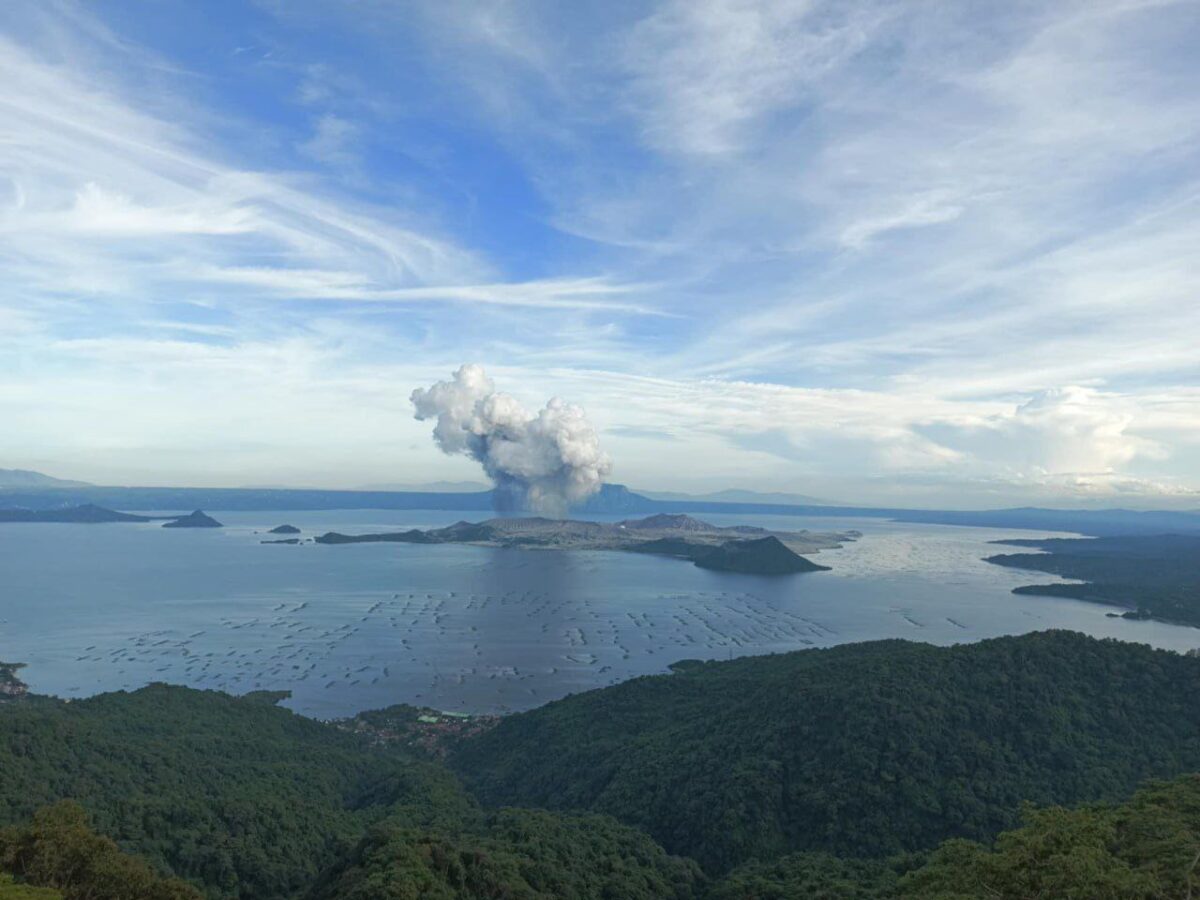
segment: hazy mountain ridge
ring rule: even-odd
[[[13,490],[93,487],[87,482],[57,478],[36,471],[15,469],[0,469],[0,490]]]
[[[432,493],[481,493],[491,491],[491,486],[486,483],[478,481],[435,481],[422,483],[387,483],[365,484],[360,486],[354,490],[369,492]]]
[[[572,515],[728,514],[883,519],[915,524],[932,524],[1047,531],[1102,536],[1170,534],[1200,534],[1200,511],[1104,509],[1055,509],[1032,507],[970,511],[902,508],[669,500],[657,500],[616,484],[605,484],[600,492],[572,510]],[[496,493],[360,491],[312,489],[277,489],[86,486],[49,489],[0,489],[0,508],[54,509],[86,503],[119,510],[206,509],[210,511],[266,511],[358,509],[416,509],[488,512],[497,510]]]
[[[845,505],[825,499],[799,493],[785,492],[759,491],[747,489],[725,489],[696,493],[673,491],[661,491],[636,488],[636,492],[651,499],[673,501],[727,503],[750,503],[780,505],[792,505],[841,506]]]
[[[152,520],[148,517],[120,512],[91,504],[50,509],[0,508],[0,523],[58,523],[93,524],[127,522],[147,522]]]

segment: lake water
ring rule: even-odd
[[[1200,629],[1105,617],[1111,608],[1070,600],[1012,595],[1014,585],[1052,581],[1054,577],[984,564],[990,541],[1045,533],[891,523],[879,520],[704,516],[717,524],[753,524],[785,530],[862,530],[861,540],[813,557],[834,570],[775,579],[704,571],[685,562],[625,553],[502,550],[455,545],[261,545],[267,529],[287,521],[311,534],[441,526],[462,516],[453,512],[326,511],[294,513],[214,513],[227,527],[220,530],[164,530],[157,523],[100,525],[0,525],[0,659],[29,663],[22,675],[34,691],[73,698],[160,681],[240,693],[256,689],[291,690],[290,707],[324,719],[405,701],[451,711],[488,712],[526,709],[564,695],[667,669],[669,662],[685,658],[724,658],[883,638],[904,638],[944,644],[1050,628],[1066,628],[1179,650],[1200,646]]]

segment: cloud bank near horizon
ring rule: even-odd
[[[555,392],[585,405],[626,484],[696,490],[731,486],[791,490],[851,501],[940,503],[1107,499],[1200,505],[1200,97],[1194,90],[1200,22],[1192,3],[1112,0],[934,10],[919,2],[641,2],[574,14],[520,1],[441,9],[424,4],[263,4],[206,16],[191,4],[163,2],[135,18],[81,3],[17,0],[0,29],[0,224],[0,465],[108,482],[355,484],[471,477],[468,460],[440,455],[405,410],[405,395],[471,356],[528,404]]]

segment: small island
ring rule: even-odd
[[[199,509],[187,515],[174,518],[163,524],[162,528],[222,528],[222,524]]]
[[[757,539],[727,541],[713,548],[707,549],[687,555],[700,568],[747,574],[780,575],[820,571],[829,571],[830,567],[817,564],[792,551],[777,537],[771,535]]]
[[[330,532],[315,538],[316,543],[330,545],[361,543],[467,544],[505,548],[562,550],[612,550],[666,556],[691,561],[696,566],[717,571],[759,575],[781,575],[828,570],[800,555],[838,547],[860,535],[856,533],[774,532],[751,526],[720,527],[685,515],[656,515],[641,519],[610,523],[539,518],[499,518],[477,523],[463,521],[444,528],[354,535]]]
[[[289,524],[282,524],[270,530],[268,533],[273,534],[279,534],[296,535],[301,533],[301,529]]]

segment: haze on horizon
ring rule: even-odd
[[[0,466],[107,484],[354,486],[481,479],[472,459],[441,454],[412,412],[409,394],[475,362],[530,410],[556,395],[585,409],[614,465],[610,480],[642,489],[791,491],[846,502],[940,506],[1085,504],[1200,507],[1200,40],[1200,5],[1183,0],[986,4],[717,0],[593,5],[262,2],[234,4],[12,0],[0,31]]]

